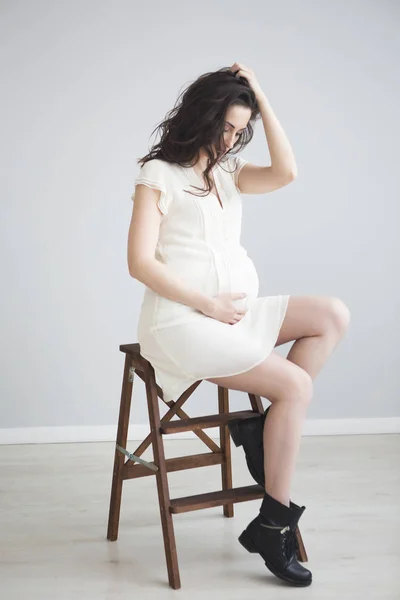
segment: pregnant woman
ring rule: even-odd
[[[290,501],[290,486],[300,442],[302,426],[312,394],[312,381],[345,333],[349,320],[348,308],[339,298],[283,295],[258,297],[259,281],[254,264],[241,244],[242,194],[266,194],[287,185],[296,177],[296,165],[290,144],[252,70],[238,62],[230,67],[202,75],[183,92],[179,102],[160,125],[161,139],[140,162],[142,166],[135,183],[133,210],[128,239],[128,263],[130,275],[146,285],[137,330],[141,353],[152,365],[166,401],[175,400],[192,384],[201,379],[229,388],[259,395],[272,402],[263,417],[232,424],[231,431],[236,445],[243,445],[251,474],[266,489],[259,513],[241,534],[239,541],[250,552],[259,553],[270,571],[290,585],[304,586],[312,584],[312,573],[297,561],[295,530],[304,508]],[[237,154],[252,140],[254,123],[261,117],[271,159],[271,166],[259,166],[250,163]],[[291,341],[295,341],[286,359],[271,351],[274,347]]]

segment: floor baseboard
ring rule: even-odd
[[[18,428],[6,428],[0,429],[0,445],[23,444],[70,443],[74,443],[115,441],[117,428],[116,424],[107,426],[78,426],[56,427]],[[393,417],[389,418],[333,419],[312,419],[306,420],[303,430],[303,436],[332,435],[354,435],[400,433],[400,417]],[[145,424],[130,424],[128,439],[134,441],[141,441],[149,434],[149,426]],[[183,433],[166,435],[163,439],[193,439],[197,436],[192,432],[181,432]],[[204,431],[213,439],[219,439],[219,428],[211,428]]]

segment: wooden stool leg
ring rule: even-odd
[[[264,409],[262,401],[260,396],[254,394],[248,393],[248,394],[253,411],[258,412],[263,414],[264,413]]]
[[[181,586],[174,530],[172,515],[170,511],[170,497],[163,441],[161,430],[159,406],[155,376],[153,367],[149,363],[147,368],[148,370],[146,378],[146,391],[148,406],[154,458],[154,462],[158,467],[156,474],[156,478],[162,527],[169,582],[170,586],[174,589],[179,589]]]
[[[117,541],[118,534],[123,480],[122,473],[124,462],[124,456],[116,447],[115,453],[110,502],[107,539],[111,541]],[[130,356],[126,353],[122,387],[116,443],[126,449],[128,432],[131,403],[133,380],[130,376],[130,368],[132,364]]]
[[[220,443],[222,452],[224,456],[224,460],[221,464],[222,484],[222,490],[232,489],[232,474],[231,453],[230,438],[228,426],[225,425],[220,427]],[[218,387],[218,397],[219,413],[229,413],[229,389],[219,386]],[[223,505],[223,513],[225,517],[234,517],[234,512],[233,503]]]

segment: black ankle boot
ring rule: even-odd
[[[296,556],[296,550],[295,531],[299,520],[306,507],[300,507],[292,502],[289,508],[265,492],[259,514],[240,535],[239,540],[246,550],[252,553],[259,553],[264,560],[268,569],[279,578],[294,586],[309,586],[312,582],[312,575],[310,571],[298,563]]]
[[[246,462],[250,473],[255,481],[265,489],[264,459],[263,434],[266,416],[270,407],[268,407],[263,414],[257,414],[254,418],[243,420],[231,421],[228,425],[232,439],[237,447],[242,446],[245,452]],[[297,559],[301,560],[297,538],[295,535],[295,543]],[[290,508],[300,508],[290,500]]]

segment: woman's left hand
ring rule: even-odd
[[[256,98],[265,97],[265,93],[263,91],[252,69],[246,67],[243,63],[239,63],[235,62],[230,68],[231,71],[235,73],[235,77],[245,77],[249,84],[249,85],[254,92],[256,96]]]

